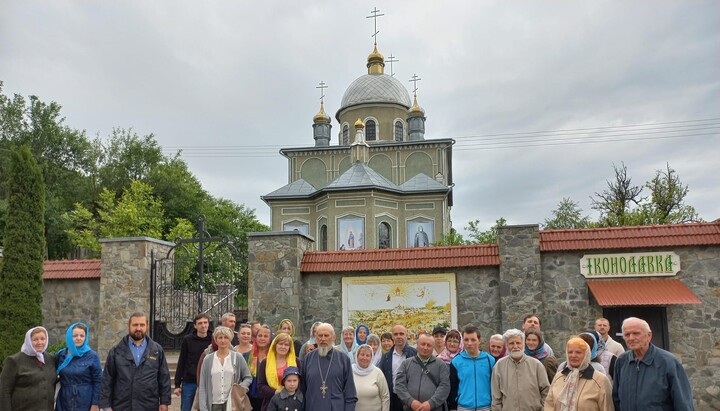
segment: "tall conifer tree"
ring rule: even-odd
[[[23,342],[26,329],[42,324],[42,286],[43,264],[45,257],[44,216],[45,208],[45,186],[41,170],[28,147],[24,146],[10,152],[10,167],[8,178],[8,197],[7,218],[5,230],[3,267],[0,273],[0,336],[0,361],[19,350]]]

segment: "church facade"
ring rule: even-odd
[[[378,52],[377,45],[367,59],[367,73],[358,78],[347,88],[335,117],[340,129],[333,142],[331,118],[325,112],[324,101],[313,120],[314,146],[281,149],[281,154],[288,159],[288,184],[262,197],[272,210],[272,231],[298,231],[316,239],[315,248],[320,251],[396,248],[428,246],[449,232],[451,225],[450,212],[452,205],[452,139],[425,139],[425,111],[418,105],[416,93],[412,99],[404,86],[394,77],[384,73],[384,57]]]

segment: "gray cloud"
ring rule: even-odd
[[[254,207],[262,222],[269,223],[269,210],[259,197],[287,183],[287,163],[276,152],[282,146],[312,146],[312,117],[319,108],[317,84],[321,79],[331,86],[326,92],[326,111],[334,115],[346,87],[365,71],[365,60],[372,48],[370,10],[376,5],[385,15],[379,22],[379,49],[386,57],[393,54],[401,61],[392,65],[398,79],[411,88],[407,80],[416,72],[420,77],[418,99],[427,112],[427,137],[457,139],[454,153],[455,203],[451,216],[457,229],[477,218],[488,228],[500,215],[517,224],[543,222],[563,196],[573,198],[591,215],[589,196],[603,189],[615,163],[625,162],[635,182],[642,184],[668,161],[690,187],[689,201],[708,221],[720,217],[719,163],[720,141],[716,128],[703,131],[712,135],[634,140],[637,136],[618,136],[615,142],[488,148],[487,139],[468,136],[614,126],[714,118],[720,111],[720,6],[714,1],[666,2],[474,2],[400,1],[373,3],[320,1],[305,5],[294,2],[146,2],[98,3],[56,2],[44,4],[7,1],[0,16],[0,76],[7,93],[31,94],[61,103],[69,125],[105,137],[113,127],[132,127],[140,134],[154,133],[166,149],[184,148],[189,166],[211,193]],[[215,147],[223,156],[198,156],[194,147]],[[519,141],[510,135],[494,141]]]

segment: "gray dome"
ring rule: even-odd
[[[351,106],[368,103],[392,103],[401,105],[409,109],[411,105],[410,95],[403,85],[399,81],[393,77],[385,74],[366,74],[355,80],[347,89],[342,99],[340,111]]]

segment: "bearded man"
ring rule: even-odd
[[[148,323],[147,316],[141,312],[136,312],[131,315],[128,325],[128,334],[109,351],[103,372],[100,396],[100,409],[107,411],[114,408],[118,410],[150,411],[167,411],[171,401],[171,383],[169,370],[162,346],[147,337],[147,329]]]
[[[549,384],[547,374],[543,365],[539,360],[524,354],[525,344],[525,334],[517,329],[510,329],[502,335],[509,354],[497,362],[493,370],[491,379],[492,411],[508,410],[519,411],[538,411],[543,409],[543,405],[549,390]]]
[[[344,411],[354,411],[357,397],[352,368],[350,360],[347,355],[333,348],[335,340],[335,332],[333,326],[327,323],[320,323],[315,330],[316,349],[307,354],[302,365],[302,373],[304,384],[305,410]]]

